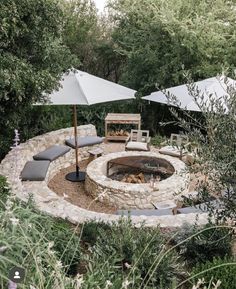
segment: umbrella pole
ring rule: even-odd
[[[73,116],[74,132],[75,144],[75,148],[76,166],[76,171],[74,172],[69,173],[66,175],[66,179],[73,182],[77,182],[84,181],[85,179],[85,172],[81,171],[80,172],[78,157],[79,155],[78,150],[78,146],[77,135],[78,137],[77,130],[77,112],[76,105],[74,105],[73,108]]]
[[[73,108],[73,117],[74,131],[75,145],[75,149],[76,165],[76,175],[78,178],[79,174],[79,170],[78,157],[78,144],[77,135],[78,137],[77,130],[77,112],[76,105],[74,105]]]

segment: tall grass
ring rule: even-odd
[[[6,199],[6,184],[0,192],[4,194],[5,201],[1,203],[0,217],[1,221],[0,228],[0,252],[2,247],[3,249],[0,255],[0,288],[7,288],[9,270],[14,266],[24,267],[26,271],[25,284],[30,285],[38,289],[49,288],[73,288],[75,281],[67,276],[69,266],[71,262],[79,263],[80,251],[79,240],[75,235],[72,228],[67,224],[61,221],[55,220],[52,218],[36,211],[31,201],[27,204],[23,204],[12,197],[10,193]]]
[[[198,238],[204,231],[214,230],[215,226],[203,228],[191,236],[186,236],[173,245],[170,241],[179,233],[171,233],[169,238],[164,237],[159,228],[135,228],[129,220],[121,219],[119,223],[109,225],[104,223],[89,222],[80,227],[72,227],[66,223],[37,211],[31,199],[28,204],[24,204],[14,198],[7,187],[4,178],[0,177],[0,216],[1,220],[0,229],[0,288],[8,288],[8,272],[14,266],[26,268],[26,275],[24,283],[27,287],[20,285],[16,288],[57,289],[75,288],[80,289],[106,288],[119,289],[123,288],[142,289],[204,288],[195,286],[193,282],[198,276],[202,278],[201,274],[195,276],[183,265],[181,255],[177,254],[176,248],[183,248],[183,244],[187,242],[192,238]],[[207,288],[216,288],[212,286]]]

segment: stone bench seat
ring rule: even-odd
[[[83,137],[77,137],[77,144],[78,148],[86,147],[87,146],[91,146],[103,143],[104,138],[96,136],[87,136]],[[66,145],[67,145],[75,149],[76,148],[75,143],[75,138],[70,138],[72,139],[68,139],[65,141]]]
[[[160,216],[169,215],[173,215],[172,210],[168,209],[157,210],[155,209],[141,209],[139,210],[119,210],[115,213],[118,215],[123,216],[143,216],[141,215],[148,216]]]
[[[66,153],[70,151],[70,148],[68,146],[60,145],[53,145],[47,149],[33,156],[33,159],[36,160],[49,160],[51,162],[55,160]]]
[[[202,210],[198,207],[199,208],[195,207],[186,207],[178,209],[177,210],[177,214],[182,214],[197,213],[202,213]]]
[[[219,209],[217,210],[221,209],[222,205],[222,202],[216,199],[213,200],[208,202],[201,203],[195,206],[184,207],[182,208],[177,209],[177,214],[183,214],[196,213],[200,213],[207,212],[208,211],[208,207],[210,207],[216,210]]]
[[[140,209],[138,210],[119,210],[115,213],[118,215],[129,216],[139,216],[143,215],[148,216],[156,216],[169,215],[173,215],[173,209],[147,209]],[[176,211],[177,214],[185,214],[196,213],[194,214],[200,213],[207,212],[208,207],[208,203],[201,203],[201,204],[194,206],[179,208]],[[209,205],[215,208],[215,209],[219,209],[221,205],[221,204],[218,200],[214,200],[209,202]]]
[[[92,220],[97,222],[102,221],[109,223],[113,221],[118,223],[121,216],[117,214],[110,214],[94,212],[80,207],[69,202],[65,196],[59,196],[48,187],[48,184],[59,171],[75,164],[75,150],[71,150],[53,161],[45,160],[37,160],[33,161],[33,156],[47,149],[56,144],[61,145],[65,145],[65,140],[73,137],[74,131],[74,127],[70,127],[46,133],[35,137],[26,141],[10,151],[0,163],[0,174],[6,177],[13,194],[20,200],[26,202],[32,197],[38,210],[57,218],[61,218],[76,225]],[[173,215],[170,209],[167,213],[163,210],[146,210],[146,212],[141,209],[131,213],[131,220],[138,228],[145,220],[145,226],[155,227],[159,225],[162,227],[180,227],[186,222],[190,224],[205,224],[209,221],[206,213],[200,214],[196,220],[195,214],[191,214],[187,217],[184,215]],[[40,181],[21,181],[29,178],[25,174],[24,167],[28,166],[28,172],[32,174],[32,168],[41,162],[46,162],[44,164],[47,169],[47,173],[40,176]],[[96,129],[94,125],[83,125],[78,127],[78,137],[97,136]],[[89,147],[82,147],[79,152],[80,160],[86,160],[89,156],[88,150],[100,147],[104,150],[104,144],[100,142],[100,144],[96,144]],[[33,176],[32,180],[38,180],[38,177]],[[181,169],[178,166],[178,171]]]
[[[47,173],[50,163],[50,161],[46,160],[41,160],[37,161],[27,161],[22,171],[20,176],[22,181],[44,181],[46,177]]]

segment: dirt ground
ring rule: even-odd
[[[48,187],[60,196],[64,196],[67,201],[73,204],[86,209],[97,212],[109,213],[113,213],[116,211],[116,207],[105,205],[98,201],[94,201],[92,197],[86,193],[84,186],[84,182],[72,182],[65,180],[65,176],[67,173],[75,171],[75,165],[70,166],[70,167],[60,170],[56,176],[49,182]],[[123,151],[125,147],[124,143],[117,143],[111,142],[106,144],[105,145],[105,152],[106,154],[114,152]],[[87,160],[79,162],[79,167],[80,165],[81,170],[85,170],[88,164]]]
[[[84,182],[72,182],[65,180],[65,176],[67,173],[75,171],[75,165],[70,166],[70,167],[63,169],[49,182],[48,186],[51,190],[55,192],[60,196],[64,196],[67,201],[73,204],[83,208],[91,210],[97,212],[110,213],[114,213],[116,210],[116,208],[111,206],[105,205],[98,201],[94,201],[94,199],[86,193],[84,186]],[[87,160],[79,163],[81,170],[85,170],[88,163]]]

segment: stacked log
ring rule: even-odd
[[[129,132],[122,129],[118,131],[110,131],[108,132],[108,136],[129,136]]]
[[[143,173],[138,173],[140,174],[126,174],[121,181],[123,182],[130,183],[135,183],[139,184],[142,183],[146,183],[146,181]]]

